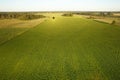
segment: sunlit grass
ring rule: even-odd
[[[120,32],[120,27],[115,27],[117,26],[97,22],[89,19],[87,19],[80,17],[75,16],[73,17],[67,17],[55,16],[55,13],[51,15],[57,17],[53,20],[51,17],[39,25],[34,28],[31,29],[25,33],[15,38],[0,46],[0,79],[5,80],[119,80],[119,72],[120,54],[119,56],[120,48],[120,41],[119,43],[120,37],[119,38]]]

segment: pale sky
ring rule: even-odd
[[[120,11],[120,0],[0,0],[0,11]]]

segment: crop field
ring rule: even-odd
[[[0,80],[120,80],[120,27],[114,25],[97,22],[96,21],[79,16],[76,15],[72,17],[64,17],[60,15],[62,14],[55,14],[50,13],[52,14],[46,14],[51,17],[49,18],[40,24],[35,27],[28,30],[20,35],[13,38],[7,41],[3,44],[0,44]],[[55,15],[55,19],[50,18]],[[1,33],[1,27],[0,30],[0,37],[2,36]],[[3,28],[2,31],[4,32]]]

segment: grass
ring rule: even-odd
[[[15,37],[20,35],[25,32],[31,28],[35,27],[36,26],[45,20],[46,19],[39,19],[35,20],[25,21],[14,19],[3,19],[5,20],[0,20],[0,44],[4,43],[9,40]]]
[[[67,17],[58,16],[58,14],[53,16],[57,17],[54,20],[51,18],[32,29],[31,29],[25,33],[11,40],[0,46],[0,79],[3,80],[119,80],[120,78],[119,74],[120,74],[120,39],[119,34],[120,36],[120,27],[115,26],[101,23],[91,20],[76,16],[72,17]]]
[[[113,25],[120,26],[120,18],[119,17],[117,18],[116,16],[112,17],[108,17],[96,16],[92,16],[93,20],[104,23],[111,24],[112,24],[113,21],[115,21],[115,24]],[[89,18],[91,17],[86,15],[80,15],[88,19]],[[116,18],[115,19],[115,17],[116,17]]]

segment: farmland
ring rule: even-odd
[[[45,20],[46,19],[41,19],[26,21],[14,19],[2,19],[4,20],[0,20],[0,44],[2,44],[9,40],[10,40],[15,37],[18,36],[32,28],[36,26]]]
[[[67,17],[63,16],[62,17],[60,13],[51,13],[47,14],[44,14],[50,17],[38,25],[39,22],[31,28],[26,31],[26,27],[21,28],[17,25],[15,29],[24,31],[25,29],[25,32],[8,40],[7,38],[1,38],[4,42],[4,44],[0,44],[0,80],[120,80],[120,75],[119,77],[120,71],[120,27],[114,25],[97,22],[91,19],[87,19],[78,15],[75,15],[71,17]],[[7,34],[1,34],[4,32],[4,28],[0,28],[0,37],[3,37]],[[34,22],[30,24],[27,26],[30,26],[36,22]],[[50,18],[55,15],[55,19]],[[6,32],[13,32],[15,31],[11,31],[7,30]],[[15,25],[11,24],[9,25],[13,25],[13,26],[10,27],[16,26]],[[16,35],[18,32],[16,33],[11,33]],[[8,37],[8,33],[7,36],[5,37]]]

